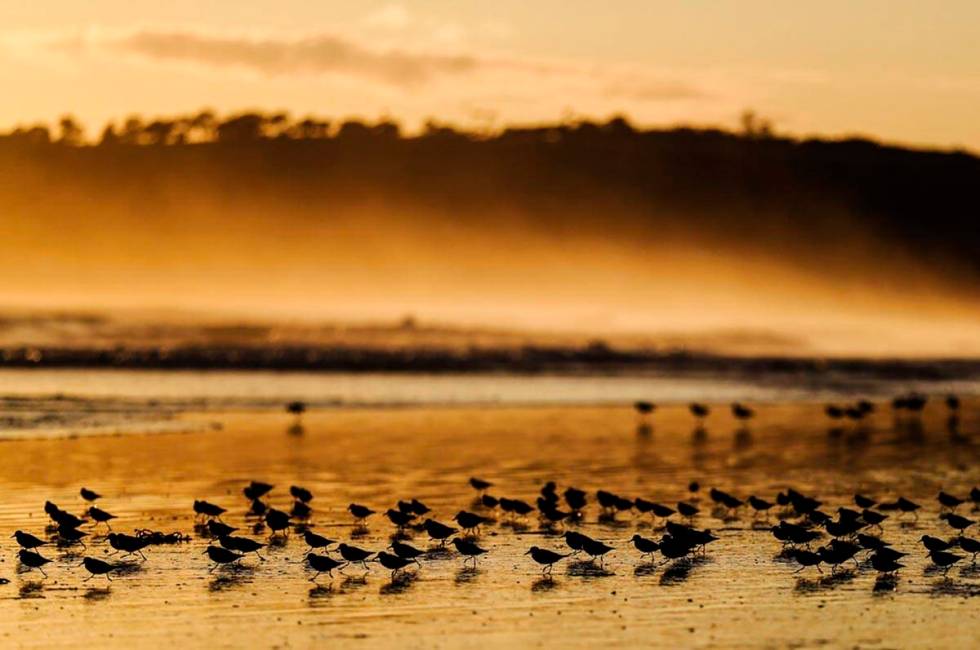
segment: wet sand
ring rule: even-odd
[[[975,647],[980,615],[980,570],[960,565],[947,578],[929,569],[917,537],[925,533],[948,537],[951,531],[937,520],[939,488],[961,495],[980,482],[980,401],[967,401],[957,434],[948,430],[945,409],[931,403],[922,422],[896,421],[885,406],[865,425],[830,432],[819,404],[765,405],[748,429],[740,429],[721,406],[699,433],[684,406],[658,409],[650,432],[638,431],[636,415],[625,407],[340,409],[307,413],[300,429],[280,412],[187,415],[181,417],[222,421],[222,431],[7,441],[0,444],[0,578],[0,644],[4,647],[327,647],[629,647]],[[382,510],[401,498],[420,497],[441,521],[472,505],[471,474],[494,481],[493,494],[533,500],[544,480],[671,503],[686,497],[690,479],[744,496],[755,494],[769,498],[789,485],[822,498],[827,512],[848,503],[855,489],[886,500],[902,494],[925,505],[919,520],[885,521],[885,537],[910,555],[895,587],[878,587],[869,566],[832,579],[811,569],[794,576],[795,565],[779,559],[780,546],[747,511],[728,521],[704,513],[694,522],[721,537],[700,561],[658,566],[642,561],[626,541],[635,531],[656,536],[648,520],[621,515],[616,523],[599,523],[593,503],[580,530],[615,546],[604,571],[580,562],[562,562],[548,582],[523,553],[531,544],[562,550],[561,539],[529,516],[524,527],[489,525],[479,542],[491,551],[474,572],[452,554],[435,554],[412,579],[393,583],[378,564],[367,574],[353,567],[316,587],[299,561],[306,547],[295,533],[283,544],[265,550],[266,562],[250,556],[240,569],[208,570],[204,539],[195,533],[188,544],[150,547],[147,562],[131,565],[110,584],[100,577],[86,582],[79,557],[47,548],[49,578],[19,572],[12,532],[20,528],[40,535],[48,521],[41,508],[47,498],[76,513],[84,508],[77,491],[83,484],[106,495],[99,505],[119,516],[113,529],[127,533],[137,528],[194,533],[192,500],[203,497],[230,509],[225,522],[248,527],[241,487],[253,478],[276,484],[268,501],[287,509],[289,484],[301,484],[314,492],[314,530],[376,551],[385,548],[394,527],[376,515],[363,534],[355,534],[345,505],[354,500]],[[88,553],[103,558],[107,543],[96,538]],[[413,545],[428,546],[424,534],[414,534]]]

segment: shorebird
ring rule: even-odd
[[[243,490],[243,493],[246,498],[251,501],[257,500],[269,493],[273,489],[273,485],[264,482],[252,480]]]
[[[31,550],[47,544],[49,543],[35,536],[20,530],[17,530],[11,537],[15,539],[21,548]]]
[[[247,516],[263,517],[270,507],[258,497],[250,502],[250,507],[246,514]]]
[[[943,569],[943,575],[947,574],[951,566],[965,557],[944,551],[930,551],[929,556],[934,565]]]
[[[638,534],[634,534],[630,540],[636,549],[641,552],[641,557],[652,557],[654,554],[660,547],[659,543],[654,540],[642,537]]]
[[[89,489],[82,487],[80,490],[80,495],[84,500],[89,502],[93,502],[102,497],[101,495]]]
[[[108,538],[109,545],[116,551],[129,555],[138,554],[144,561],[148,558],[141,551],[149,545],[147,540],[139,537],[120,533],[109,533]]]
[[[980,541],[963,536],[959,536],[958,542],[961,549],[968,553],[972,553],[971,563],[975,564],[977,556],[980,552]]]
[[[84,549],[86,546],[82,539],[88,535],[88,533],[81,531],[76,528],[65,526],[59,526],[57,532],[59,545],[70,546],[76,543],[80,543]]]
[[[854,501],[857,506],[863,509],[868,509],[872,508],[877,505],[877,501],[873,499],[860,494],[855,494],[853,498]]]
[[[480,502],[483,507],[488,509],[492,509],[496,508],[499,504],[499,499],[491,495],[483,493],[480,497]]]
[[[457,532],[456,529],[429,518],[423,522],[423,527],[431,539],[439,541],[443,546],[448,538]]]
[[[354,518],[356,523],[363,523],[364,520],[376,512],[365,506],[354,503],[350,503],[347,509]]]
[[[421,568],[421,565],[417,558],[424,555],[424,551],[416,548],[406,543],[395,541],[387,548],[392,550],[394,554],[406,560],[415,561]]]
[[[945,551],[952,547],[953,543],[934,537],[927,535],[921,535],[920,540],[924,547],[930,552],[941,551]]]
[[[705,404],[694,402],[689,405],[689,409],[691,413],[699,422],[704,420],[710,413],[710,407]]]
[[[349,563],[360,563],[366,570],[370,570],[365,561],[374,553],[363,549],[342,543],[338,547],[341,557]]]
[[[219,546],[209,545],[203,553],[207,554],[209,558],[215,564],[209,568],[209,573],[220,565],[239,562],[245,555],[231,551]]]
[[[677,502],[677,512],[686,518],[691,519],[697,515],[700,511],[697,507],[691,504],[684,502]]]
[[[377,554],[375,561],[379,562],[383,567],[391,571],[391,578],[394,579],[397,573],[413,561],[382,551]]]
[[[826,416],[833,420],[840,420],[844,415],[844,409],[837,405],[833,404],[827,404],[824,409]]]
[[[895,558],[885,556],[880,553],[878,553],[871,555],[870,562],[873,568],[880,573],[885,574],[895,573],[906,565],[897,562]]]
[[[657,408],[655,404],[649,401],[640,400],[635,402],[633,406],[635,411],[642,417],[649,415],[654,412]]]
[[[332,571],[346,564],[346,562],[341,562],[325,555],[320,555],[310,552],[305,557],[308,564],[315,572],[314,576],[310,580],[315,582],[320,574],[326,572],[333,579]]]
[[[60,527],[73,528],[77,528],[86,522],[78,517],[61,509],[52,502],[47,501],[44,507],[45,511],[54,523]]]
[[[411,523],[415,518],[415,514],[407,514],[399,510],[389,509],[385,512],[385,516],[400,530]]]
[[[586,542],[593,541],[590,537],[575,531],[566,531],[563,537],[566,544],[573,551],[573,555],[583,550],[583,546]]]
[[[821,574],[822,572],[819,566],[823,561],[821,553],[798,549],[790,552],[789,556],[801,566],[793,573],[798,573],[809,567],[815,567]]]
[[[304,414],[307,408],[306,405],[303,401],[296,400],[287,403],[285,408],[286,408],[287,413],[294,415],[298,419]]]
[[[963,504],[965,500],[940,490],[937,496],[937,501],[939,502],[943,509],[955,510],[959,505]]]
[[[960,400],[958,396],[954,394],[951,394],[946,397],[945,402],[949,410],[954,411],[958,411],[960,407]]]
[[[740,421],[745,422],[752,418],[755,414],[754,410],[738,402],[731,404],[731,411],[733,416]]]
[[[290,494],[296,499],[306,504],[314,498],[312,493],[308,490],[299,486],[294,485],[290,487]]]
[[[534,511],[534,507],[522,500],[518,499],[502,498],[499,499],[499,504],[502,510],[506,513],[516,514],[520,516],[525,516]]]
[[[286,531],[287,536],[290,523],[290,515],[274,508],[270,508],[265,516],[265,521],[274,535],[281,531]]]
[[[335,541],[315,533],[308,529],[304,531],[304,541],[311,549],[324,548],[336,543]]]
[[[898,509],[903,513],[907,513],[911,512],[914,513],[916,518],[918,517],[917,511],[922,507],[920,505],[909,500],[904,497],[900,497],[896,502]]]
[[[881,526],[882,522],[888,518],[888,516],[869,509],[864,509],[860,514],[862,520],[868,524],[869,526],[876,527],[881,531],[883,530]]]
[[[216,505],[203,500],[194,500],[193,509],[197,516],[209,519],[219,518],[226,512],[225,508]]]
[[[748,503],[756,513],[765,513],[768,517],[768,512],[774,505],[774,504],[765,500],[752,495],[748,496]]]
[[[117,518],[116,516],[95,506],[91,506],[88,510],[87,513],[97,524],[102,523],[106,524],[107,528],[111,531],[111,527],[110,520]]]
[[[941,519],[945,519],[946,523],[956,530],[961,532],[976,523],[975,521],[953,513],[945,513],[939,516]]]
[[[532,546],[524,555],[530,555],[533,561],[542,566],[542,574],[550,575],[554,564],[570,555],[566,554],[560,554],[550,550],[540,548],[536,546]]]
[[[597,540],[590,539],[583,540],[582,551],[589,555],[594,560],[599,557],[601,567],[604,563],[604,556],[615,548]]]
[[[219,542],[221,546],[229,550],[241,553],[255,553],[260,560],[265,561],[265,559],[258,551],[267,545],[248,538],[227,535],[219,538]]]
[[[478,532],[480,526],[488,522],[489,520],[481,515],[461,510],[452,518],[463,530],[471,533]]]
[[[44,565],[52,561],[33,551],[21,549],[18,554],[20,562],[31,570],[38,569],[45,578],[48,577],[46,573],[43,569]]]
[[[479,492],[483,492],[489,488],[493,486],[493,483],[476,477],[469,477],[469,483],[471,487]]]
[[[478,556],[487,553],[487,550],[480,547],[472,541],[457,538],[452,541],[457,551],[465,557],[464,564],[471,559],[475,568]]]
[[[573,512],[578,512],[584,509],[587,504],[587,495],[585,491],[573,487],[569,487],[564,491],[563,495],[567,505]]]
[[[83,559],[82,565],[90,573],[90,577],[83,579],[84,583],[98,575],[105,576],[108,581],[111,582],[110,572],[117,568],[114,565],[98,559],[85,556]]]
[[[207,523],[207,529],[210,536],[215,538],[229,535],[239,529],[237,527],[233,527],[217,520],[212,520]]]

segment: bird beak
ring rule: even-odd
[[[522,555],[528,555],[532,552],[529,550]]]

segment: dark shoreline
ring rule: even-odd
[[[186,346],[171,348],[127,348],[12,347],[0,349],[0,368],[62,368],[192,370],[252,370],[367,373],[488,374],[503,373],[518,374],[601,375],[636,374],[703,374],[741,376],[778,373],[788,375],[859,378],[901,380],[967,380],[980,378],[980,359],[881,359],[762,356],[745,357],[681,351],[620,350],[600,344],[582,347],[530,346],[511,348],[384,348],[343,346],[258,346]]]

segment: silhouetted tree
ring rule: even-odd
[[[71,146],[78,146],[83,144],[83,129],[71,115],[64,115],[59,122],[60,132],[59,143]]]

